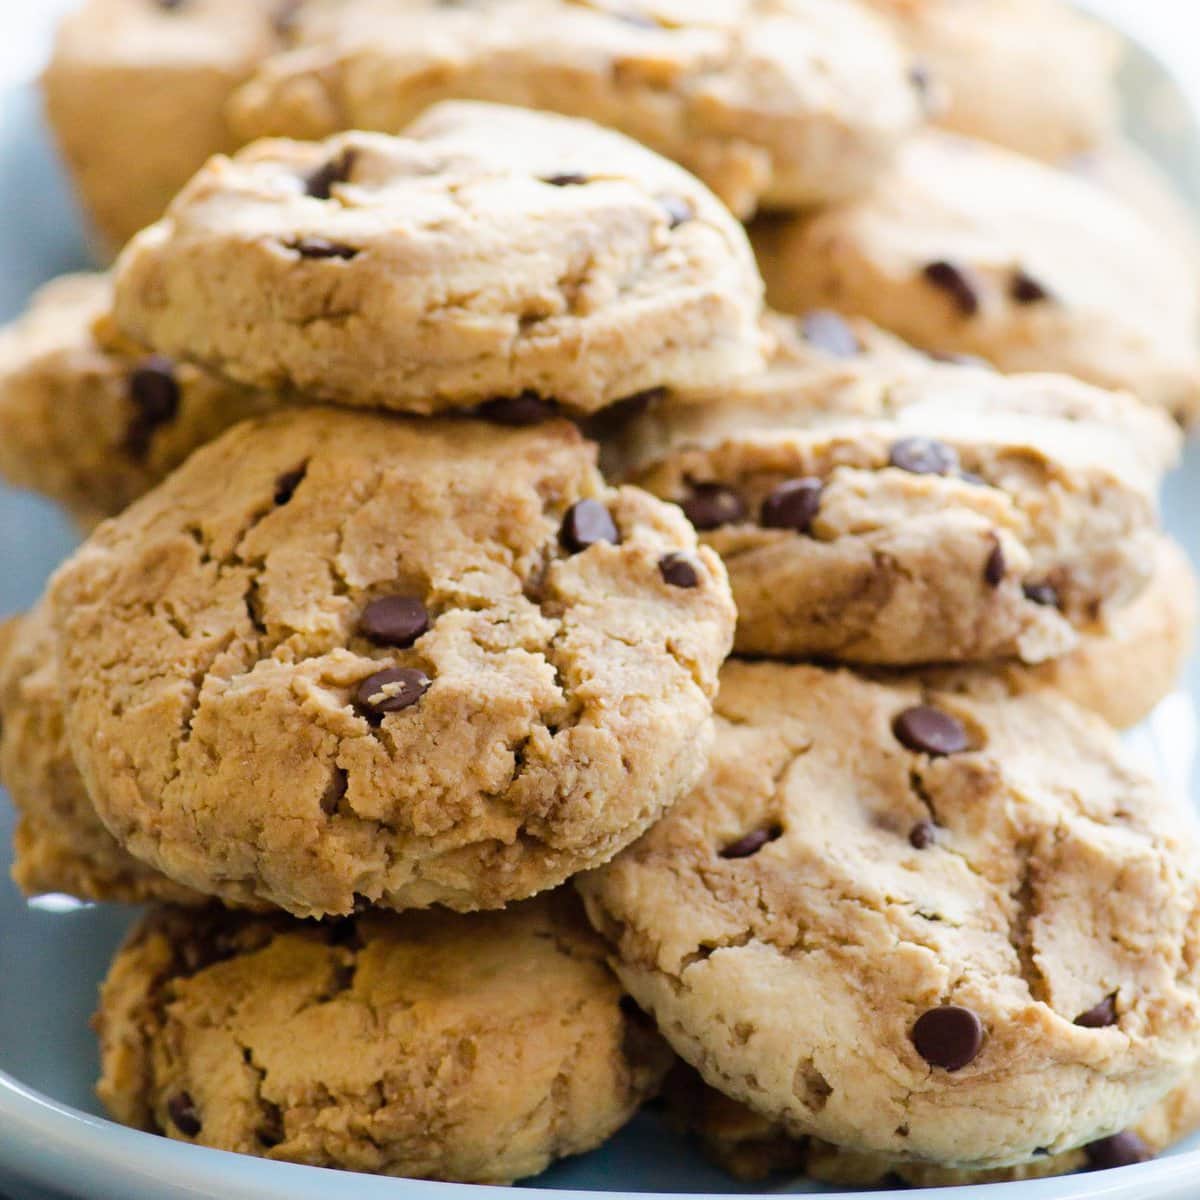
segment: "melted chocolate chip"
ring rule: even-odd
[[[127,385],[128,397],[136,412],[126,432],[125,447],[135,457],[142,458],[147,454],[153,434],[157,429],[173,420],[179,409],[181,395],[172,360],[162,355],[153,355],[143,360],[130,372]]]
[[[917,850],[925,850],[936,841],[936,827],[931,821],[923,820],[914,825],[909,834],[909,841],[912,847]]]
[[[923,271],[924,278],[931,284],[947,294],[963,316],[970,317],[978,313],[980,306],[980,299],[975,284],[966,272],[948,261],[940,260],[928,264]]]
[[[862,348],[858,338],[851,326],[837,313],[826,310],[815,310],[802,317],[800,323],[805,341],[836,358],[853,358],[861,353]]]
[[[543,177],[542,182],[555,187],[581,186],[589,183],[589,176],[576,172],[564,172],[559,174]]]
[[[431,685],[431,679],[422,671],[415,668],[389,668],[374,674],[362,681],[355,690],[354,697],[357,706],[364,715],[375,717],[405,709],[418,702]]]
[[[173,1124],[185,1137],[194,1138],[202,1132],[202,1123],[196,1109],[192,1098],[188,1092],[184,1091],[171,1096],[167,1103],[168,1114]]]
[[[965,726],[956,717],[932,706],[921,705],[912,707],[899,714],[893,724],[893,731],[898,740],[908,749],[935,757],[944,757],[964,752],[971,747]]]
[[[700,573],[693,561],[685,554],[674,552],[666,555],[659,560],[658,567],[665,584],[683,589],[694,589],[700,585]]]
[[[1074,1024],[1081,1027],[1090,1028],[1104,1028],[1114,1026],[1118,1023],[1118,1015],[1116,1009],[1116,993],[1106,997],[1092,1008],[1081,1014],[1075,1019]]]
[[[278,506],[283,506],[290,502],[301,483],[305,477],[307,469],[305,464],[291,471],[281,474],[275,482],[274,503]]]
[[[597,500],[585,499],[577,502],[566,512],[560,531],[560,541],[565,550],[572,554],[581,552],[598,543],[618,544],[620,540],[619,532],[613,519],[607,508]]]
[[[1130,1131],[1126,1131],[1088,1144],[1084,1149],[1091,1170],[1108,1170],[1132,1165],[1150,1160],[1153,1156],[1151,1150],[1137,1134]]]
[[[376,644],[408,648],[429,629],[429,614],[421,600],[413,596],[394,594],[374,600],[364,609],[359,622],[359,631],[367,638]]]
[[[890,465],[906,472],[921,475],[948,475],[959,468],[959,457],[954,449],[937,440],[923,437],[908,437],[893,443],[889,457]]]
[[[479,405],[475,412],[484,419],[500,425],[515,427],[533,426],[548,421],[556,415],[555,405],[528,390],[515,396],[494,398]]]
[[[669,229],[674,229],[694,219],[696,214],[692,205],[686,198],[667,194],[658,196],[658,201],[668,217]]]
[[[331,190],[334,185],[347,182],[351,176],[356,158],[355,152],[351,149],[346,149],[313,172],[305,182],[307,196],[325,201],[331,198]]]
[[[745,503],[733,490],[714,483],[693,484],[690,495],[681,502],[682,509],[695,529],[699,531],[709,531],[725,525],[744,521],[747,515]]]
[[[998,588],[1006,576],[1007,564],[1003,548],[999,540],[997,539],[985,563],[984,572],[984,579],[987,585],[993,589]]]
[[[969,1009],[954,1005],[944,1005],[927,1011],[919,1018],[912,1030],[912,1041],[921,1057],[932,1066],[951,1072],[958,1071],[973,1062],[982,1048],[984,1037],[983,1026],[978,1016]]]
[[[786,529],[801,533],[810,533],[812,523],[820,511],[823,483],[816,478],[806,477],[788,481],[775,488],[762,503],[760,518],[761,523],[765,528]]]
[[[752,831],[720,851],[720,857],[727,859],[742,859],[750,857],[759,852],[763,847],[777,839],[782,835],[782,828],[778,825]]]
[[[299,238],[287,244],[289,248],[295,250],[302,258],[316,260],[331,259],[352,260],[360,252],[355,248],[320,237],[311,236]]]
[[[1025,272],[1018,270],[1013,277],[1010,287],[1010,295],[1015,302],[1024,305],[1029,305],[1045,301],[1050,298],[1050,293],[1041,283]]]
[[[1059,607],[1059,596],[1055,587],[1047,582],[1024,584],[1023,591],[1027,599],[1036,604],[1047,607]]]

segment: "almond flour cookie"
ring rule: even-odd
[[[237,143],[225,120],[224,104],[261,59],[284,44],[289,0],[86,0],[59,25],[51,61],[42,79],[47,115],[86,212],[105,249],[113,252],[137,231],[158,218],[174,195],[210,155],[232,149]]]
[[[593,120],[622,132],[691,170],[742,217],[761,206],[793,208],[840,198],[862,191],[924,117],[923,80],[882,21],[845,0],[742,0],[702,5],[692,0],[489,0],[454,6],[432,0],[308,0],[296,13],[294,50],[265,61],[230,104],[230,118],[243,140],[274,134],[315,140],[345,129],[396,131],[438,99],[471,99],[514,104]]]
[[[117,266],[115,314],[124,332],[161,352],[203,362],[246,384],[278,389],[289,384],[319,399],[426,413],[530,393],[580,412],[592,412],[643,390],[727,379],[761,365],[760,282],[743,230],[711,194],[681,169],[618,135],[581,121],[482,104],[446,104],[431,110],[401,138],[352,132],[323,143],[266,142],[208,164],[173,203],[166,217],[132,241]]]
[[[1184,419],[1200,414],[1200,355],[1196,349],[1197,285],[1186,260],[1142,218],[1089,182],[975,141],[929,133],[908,143],[891,171],[867,197],[816,215],[762,223],[756,231],[756,245],[772,305],[794,313],[822,307],[867,318],[924,350],[979,355],[1006,372],[1058,370],[1102,386],[1131,390]]]
[[[717,740],[705,781],[627,852],[579,881],[593,922],[613,944],[618,975],[675,1049],[713,1085],[797,1136],[812,1135],[852,1150],[975,1170],[1014,1165],[1114,1135],[1185,1079],[1200,1052],[1200,881],[1190,819],[1121,759],[1118,744],[1102,723],[1047,692],[1015,697],[938,691],[914,677],[883,682],[815,667],[730,663],[722,673]]]
[[[588,1150],[608,1139],[657,1088],[672,1056],[651,1028],[622,1002],[621,989],[604,964],[604,947],[588,928],[571,893],[559,893],[492,914],[374,913],[323,924],[164,909],[153,910],[119,951],[103,987],[98,1018],[102,1063],[99,1095],[117,1120],[183,1141],[283,1161],[418,1178],[501,1184],[538,1173],[556,1159]]]
[[[1153,573],[1157,533],[1156,492],[1179,447],[1178,431],[1161,413],[1123,394],[1105,392],[1060,376],[1007,376],[968,366],[850,358],[811,369],[784,356],[764,375],[725,390],[662,399],[629,426],[615,460],[624,463],[629,480],[682,507],[707,544],[726,560],[739,613],[736,649],[741,653],[897,665],[1010,658],[1033,663],[1056,657],[1075,646],[1079,630],[1095,630],[1143,589]]]
[[[636,489],[607,489],[594,466],[594,449],[565,421],[514,431],[475,421],[418,421],[310,407],[243,423],[197,453],[162,485],[99,530],[58,572],[51,589],[66,725],[74,756],[101,819],[127,850],[180,883],[232,902],[268,901],[299,915],[345,914],[357,906],[491,908],[554,886],[581,869],[605,861],[652,823],[702,772],[717,671],[729,648],[734,616],[724,571],[713,552],[699,548],[681,513]]]
[[[0,331],[0,472],[11,485],[35,490],[63,504],[85,528],[123,509],[180,464],[192,451],[244,417],[281,405],[278,394],[243,388],[192,365],[156,355],[118,335],[107,318],[111,303],[111,283],[105,275],[77,275],[60,278],[39,290],[25,315]]]

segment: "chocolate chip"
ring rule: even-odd
[[[274,505],[283,506],[290,502],[306,474],[307,466],[306,464],[282,474],[276,480],[274,496]]]
[[[1027,599],[1036,604],[1048,607],[1059,607],[1059,595],[1054,586],[1047,582],[1024,584],[1023,591]]]
[[[542,182],[555,187],[562,187],[586,185],[589,181],[589,176],[576,172],[565,172],[559,174],[543,177]]]
[[[619,544],[619,533],[611,515],[606,507],[596,500],[585,499],[577,502],[566,512],[560,531],[560,543],[571,554],[577,553],[599,543]]]
[[[943,1005],[925,1012],[918,1020],[912,1030],[912,1041],[921,1057],[932,1066],[951,1072],[957,1071],[969,1065],[978,1055],[983,1045],[984,1031],[979,1017],[969,1009],[954,1005]]]
[[[664,582],[671,586],[686,589],[694,589],[700,585],[700,573],[692,560],[685,554],[674,552],[666,555],[659,560],[658,567]]]
[[[681,502],[682,509],[695,529],[699,531],[709,531],[725,525],[743,521],[747,515],[746,507],[742,499],[732,490],[716,483],[693,484],[690,495]]]
[[[376,644],[407,648],[429,629],[429,618],[427,610],[421,600],[413,596],[395,594],[376,599],[366,606],[360,618],[359,631],[367,638]]]
[[[757,853],[766,845],[782,836],[782,828],[778,825],[752,831],[720,851],[720,857],[727,859],[741,859],[751,857]]]
[[[354,693],[355,703],[365,715],[374,716],[400,711],[418,702],[431,685],[431,679],[422,671],[415,668],[389,668],[371,675],[360,683]]]
[[[980,299],[974,283],[967,273],[948,261],[940,260],[928,264],[923,270],[923,275],[927,281],[947,294],[955,304],[963,315],[969,317],[977,314],[980,307]]]
[[[672,195],[661,195],[656,199],[667,214],[669,226],[672,230],[694,219],[696,215],[694,207],[687,199]]]
[[[909,834],[909,842],[914,849],[921,850],[926,849],[936,841],[936,827],[931,821],[923,820],[914,825]]]
[[[168,1115],[175,1126],[185,1137],[194,1138],[202,1131],[202,1123],[197,1112],[192,1098],[188,1092],[184,1091],[171,1096],[167,1103]]]
[[[1084,1149],[1091,1170],[1108,1170],[1132,1165],[1148,1161],[1153,1157],[1151,1150],[1137,1134],[1130,1131],[1125,1131],[1089,1144]]]
[[[820,509],[823,487],[821,480],[806,477],[788,481],[775,488],[762,503],[760,518],[761,523],[765,528],[786,529],[807,534]]]
[[[557,414],[554,404],[527,390],[513,397],[498,397],[480,404],[476,410],[477,414],[484,419],[503,426],[520,427],[538,425],[551,419]]]
[[[918,436],[899,440],[891,447],[889,462],[891,466],[910,473],[921,475],[948,475],[959,468],[959,457],[954,449],[937,440]]]
[[[295,250],[302,258],[319,260],[324,259],[352,260],[360,252],[355,248],[320,237],[300,237],[287,244],[289,248]]]
[[[336,184],[347,182],[351,176],[357,153],[351,149],[346,149],[313,172],[305,182],[307,196],[325,201],[331,198],[331,189]]]
[[[1073,1023],[1077,1026],[1094,1029],[1110,1027],[1118,1024],[1118,1017],[1116,1009],[1116,993],[1106,997],[1092,1008],[1078,1016]]]
[[[984,569],[984,579],[987,585],[993,589],[998,588],[1006,576],[1007,566],[1005,555],[999,539],[997,539],[986,561]]]
[[[966,729],[956,717],[932,706],[921,705],[912,707],[902,712],[893,722],[893,731],[898,740],[906,747],[915,752],[941,757],[962,753],[971,747]]]
[[[136,412],[126,432],[125,447],[134,457],[143,458],[147,454],[154,432],[163,425],[169,423],[177,414],[181,397],[179,385],[175,377],[173,361],[165,356],[153,355],[143,360],[130,372],[127,385],[128,397]]]
[[[825,352],[837,358],[853,358],[861,353],[862,348],[857,336],[846,320],[836,313],[828,310],[815,310],[807,314],[801,319],[800,324],[805,340]]]
[[[1050,298],[1050,293],[1041,283],[1023,271],[1018,270],[1013,277],[1010,287],[1010,295],[1015,302],[1024,305],[1029,305],[1045,301]]]

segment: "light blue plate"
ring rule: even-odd
[[[91,1090],[97,1071],[96,1048],[87,1024],[108,958],[134,915],[128,910],[82,906],[52,898],[27,905],[4,876],[0,881],[0,1200],[49,1200],[67,1196],[98,1200],[244,1200],[500,1200],[512,1191],[363,1177],[276,1164],[193,1147],[127,1130],[103,1120]],[[32,289],[43,280],[87,263],[77,221],[47,146],[29,90],[0,92],[0,321],[20,311]],[[648,1112],[603,1149],[555,1168],[532,1185],[543,1188],[617,1192],[730,1193],[750,1191],[704,1163],[691,1147]],[[1196,1200],[1200,1195],[1200,1139],[1158,1162],[1100,1175],[934,1192],[896,1191],[896,1197],[949,1200]],[[0,614],[23,610],[39,595],[45,578],[75,542],[72,529],[50,505],[0,489]],[[1193,667],[1189,690],[1170,699],[1135,741],[1173,785],[1196,797],[1192,774],[1196,729],[1191,696],[1200,694],[1199,663]],[[1168,490],[1167,523],[1200,560],[1200,515],[1196,510],[1200,446]],[[0,794],[0,867],[5,867],[13,814]],[[1187,186],[1199,179],[1193,155],[1182,162],[1174,144],[1175,172]],[[804,1181],[784,1182],[772,1192],[822,1192]],[[1151,83],[1144,70],[1134,86],[1142,95]],[[1145,129],[1141,140],[1156,144]]]

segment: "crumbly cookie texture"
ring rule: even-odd
[[[971,1169],[1012,1165],[1095,1141],[1126,1128],[1189,1073],[1200,1045],[1200,890],[1190,818],[1120,759],[1120,747],[1104,723],[1047,692],[1016,697],[935,691],[915,677],[884,682],[808,666],[732,663],[723,672],[716,743],[706,780],[626,853],[578,881],[593,921],[614,946],[618,975],[676,1049],[710,1084],[787,1129],[854,1150]]]
[[[184,1141],[284,1161],[409,1177],[501,1184],[538,1173],[556,1159],[588,1150],[608,1139],[658,1087],[672,1055],[647,1022],[622,1002],[621,989],[604,964],[604,947],[588,928],[571,893],[559,893],[492,914],[375,913],[319,924],[158,908],[150,913],[118,953],[103,987],[97,1021],[103,1061],[98,1093],[116,1119]]]
[[[742,217],[762,206],[791,208],[829,201],[862,191],[924,117],[923,81],[885,24],[859,6],[833,0],[735,0],[731,3],[698,4],[693,0],[492,0],[462,7],[424,0],[310,0],[298,13],[294,50],[265,61],[230,104],[230,120],[244,140],[269,135],[317,139],[345,129],[395,131],[440,99],[470,99],[514,104],[593,120],[625,133],[692,171]]]
[[[987,145],[946,134],[928,133],[910,141],[889,173],[866,197],[812,216],[764,222],[755,230],[756,245],[772,305],[795,313],[823,307],[865,317],[925,350],[977,354],[1006,372],[1058,370],[1102,386],[1131,390],[1184,419],[1200,414],[1200,356],[1196,345],[1197,289],[1193,273],[1168,240],[1125,205],[1090,182]]]
[[[175,194],[210,155],[232,149],[237,143],[225,119],[224,106],[238,86],[250,76],[258,62],[285,43],[287,0],[87,0],[60,22],[51,59],[42,81],[47,116],[86,211],[105,251],[116,251],[136,232],[158,218]]]
[[[118,512],[168,474],[195,449],[241,419],[280,406],[279,394],[243,388],[191,364],[177,362],[119,337],[108,318],[112,291],[107,275],[67,275],[38,290],[25,314],[0,331],[0,473],[12,485],[37,491],[63,504],[85,528]]]
[[[673,1069],[664,1088],[671,1123],[696,1137],[707,1157],[736,1177],[749,1181],[761,1180],[778,1173],[804,1174],[836,1185],[865,1187],[902,1185],[934,1187],[1029,1180],[1134,1163],[1161,1152],[1200,1128],[1200,1083],[1187,1079],[1125,1132],[1058,1155],[1042,1155],[1027,1164],[981,1171],[962,1170],[930,1164],[895,1162],[876,1156],[850,1152],[815,1139],[790,1137],[782,1127],[705,1085],[692,1069],[682,1065]]]
[[[683,170],[617,134],[581,121],[486,104],[454,103],[430,109],[403,137],[350,132],[323,143],[268,141],[208,164],[173,203],[165,218],[132,241],[117,265],[115,314],[124,332],[160,351],[205,363],[246,384],[275,388],[293,385],[311,396],[356,405],[429,412],[530,393],[585,413],[649,389],[728,379],[762,365],[761,284],[744,232],[714,196]]]
[[[51,587],[67,728],[73,752],[102,821],[132,853],[181,883],[232,902],[266,901],[300,915],[345,914],[363,902],[401,909],[439,903],[460,909],[503,906],[608,859],[654,821],[701,773],[711,729],[711,698],[735,616],[724,571],[675,509],[634,488],[608,489],[595,468],[595,449],[566,421],[513,431],[477,421],[419,421],[313,407],[281,412],[241,424],[196,454],[165,483],[99,529],[58,573]]]
[[[798,364],[785,352],[765,375],[725,389],[661,399],[628,426],[613,460],[625,464],[628,480],[680,505],[728,568],[739,612],[736,648],[741,653],[788,657],[828,656],[859,663],[896,665],[1005,658],[1038,663],[1070,650],[1080,630],[1103,628],[1109,614],[1136,597],[1153,574],[1157,531],[1156,491],[1179,449],[1179,430],[1160,412],[1130,397],[1052,375],[1007,376],[975,367],[865,356]]]
[[[1090,147],[1113,133],[1119,125],[1119,101],[1115,79],[1121,52],[1119,39],[1108,29],[1052,0],[905,0],[868,0],[869,6],[891,21],[898,36],[923,65],[940,108],[935,117],[941,126],[1052,162]]]

